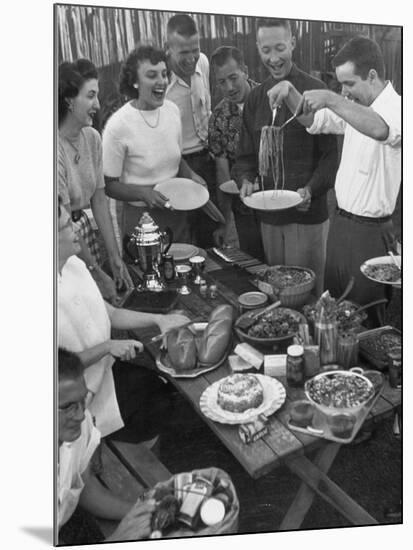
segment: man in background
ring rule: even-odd
[[[215,180],[214,163],[208,151],[208,122],[211,111],[211,100],[209,84],[209,63],[207,58],[200,50],[199,33],[194,21],[188,14],[179,14],[170,18],[167,25],[167,41],[166,48],[168,59],[168,67],[171,72],[171,80],[165,96],[179,107],[181,115],[183,138],[183,157],[190,167],[206,181],[211,199],[216,202],[214,178]],[[190,217],[193,236],[196,244],[204,248],[214,246],[213,233],[217,226],[202,210],[196,210]]]
[[[312,268],[316,275],[316,292],[319,296],[324,287],[324,274],[328,228],[327,191],[333,187],[337,164],[337,147],[336,138],[332,136],[313,136],[308,134],[298,121],[294,120],[284,128],[283,160],[285,189],[298,192],[303,200],[297,207],[277,211],[259,212],[263,245],[268,265],[294,265]],[[308,89],[325,88],[325,84],[297,68],[292,59],[295,46],[295,38],[292,34],[288,20],[260,19],[257,24],[257,46],[261,60],[270,73],[270,77],[250,92],[243,111],[243,122],[233,175],[240,189],[241,198],[252,194],[259,171],[258,163],[261,129],[272,124],[272,112],[268,103],[267,93],[278,81],[287,80],[302,92]],[[277,111],[275,126],[281,126],[292,114],[283,103]],[[272,176],[267,176],[262,179],[265,189],[274,189],[275,183]]]
[[[209,149],[215,160],[218,205],[226,220],[226,226],[216,231],[225,246],[231,241],[232,220],[235,219],[236,229],[239,241],[240,248],[254,257],[263,260],[263,251],[258,219],[255,211],[245,206],[238,197],[222,192],[218,187],[223,183],[231,180],[231,170],[234,163],[242,122],[242,113],[245,102],[252,88],[259,85],[248,77],[248,71],[240,50],[231,46],[221,46],[212,53],[211,60],[211,66],[214,72],[216,84],[223,98],[215,107],[209,121],[209,130],[208,137]]]

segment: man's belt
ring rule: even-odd
[[[377,217],[370,217],[357,215],[337,207],[336,211],[340,215],[347,218],[351,219],[359,223],[366,223],[366,224],[370,223],[377,224],[384,223],[391,220],[391,216]]]
[[[183,158],[186,159],[191,159],[204,156],[207,155],[209,155],[209,153],[208,149],[205,148],[198,151],[192,152],[194,153],[183,154]]]

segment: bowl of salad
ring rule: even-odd
[[[329,415],[340,413],[345,413],[356,414],[361,411],[372,398],[375,392],[373,382],[365,376],[361,374],[354,372],[342,370],[334,370],[321,373],[306,381],[304,388],[306,396],[311,403],[324,414]]]
[[[270,346],[293,338],[299,332],[299,323],[307,323],[304,315],[299,312],[289,308],[279,307],[257,319],[257,321],[247,329],[242,329],[235,323],[235,331],[240,339],[254,345],[259,345]],[[252,314],[258,313],[266,308],[261,308],[260,310],[256,310],[242,314],[239,319],[247,318]]]
[[[278,300],[280,300],[282,306],[295,308],[301,306],[306,303],[315,284],[316,277],[314,272],[310,269],[297,266],[292,266],[276,265],[268,268],[264,271],[258,274],[257,286],[262,291],[273,295]]]

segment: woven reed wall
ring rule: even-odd
[[[89,58],[100,70],[100,83],[102,103],[110,103],[103,107],[111,110],[110,104],[116,102],[118,73],[120,64],[137,42],[153,42],[162,48],[166,38],[165,34],[167,21],[175,12],[118,8],[57,5],[55,9],[57,56],[58,62],[69,61],[82,57]],[[402,45],[401,28],[381,26],[294,20],[292,24],[294,33],[297,38],[297,45],[293,57],[299,67],[320,77],[334,89],[336,85],[331,64],[331,59],[344,42],[356,34],[362,34],[376,39],[383,49],[386,63],[387,78],[391,80],[397,91],[401,94],[401,67]],[[201,41],[201,50],[208,56],[220,45],[233,45],[243,51],[250,75],[254,80],[261,81],[268,75],[260,62],[256,47],[255,18],[251,17],[190,13],[197,23]],[[218,98],[215,94],[212,80],[213,105]]]

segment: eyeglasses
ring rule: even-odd
[[[86,407],[86,403],[90,402],[95,392],[88,390],[86,396],[81,400],[74,402],[69,403],[62,407],[58,407],[58,410],[64,414],[69,418],[73,418],[76,414],[80,405],[83,413]]]

